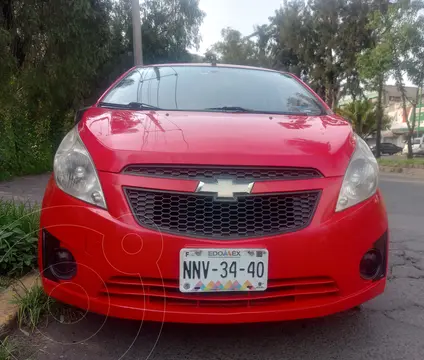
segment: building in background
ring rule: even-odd
[[[385,85],[383,91],[383,106],[385,114],[389,116],[392,119],[390,128],[381,132],[381,142],[388,142],[403,147],[406,140],[406,136],[408,129],[406,119],[403,113],[402,100],[401,92],[397,89],[396,85]],[[420,137],[424,135],[424,95],[423,93],[421,104],[418,104],[416,108],[416,123],[414,131],[414,137]],[[416,87],[406,87],[407,96],[411,101],[415,101],[417,89]],[[366,98],[373,102],[377,101],[377,92],[365,92]],[[407,106],[407,116],[409,121],[412,121],[413,106],[408,101]],[[374,135],[366,140],[370,145],[375,145],[375,135]],[[339,105],[342,106],[350,101],[349,97],[341,99]]]

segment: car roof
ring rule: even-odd
[[[135,68],[149,67],[153,67],[170,66],[168,67],[176,66],[174,67],[181,66],[187,67],[196,66],[209,67],[232,68],[246,69],[255,70],[259,70],[273,72],[282,73],[290,75],[292,75],[292,74],[284,71],[280,71],[278,70],[261,67],[248,66],[242,65],[227,64],[215,63],[165,63],[161,64],[152,64],[140,66],[135,66]]]

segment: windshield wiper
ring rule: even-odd
[[[221,111],[236,112],[255,113],[256,111],[249,109],[237,106],[224,106],[222,107],[217,107],[207,108],[204,110],[209,111]]]
[[[99,105],[101,107],[112,108],[119,109],[140,110],[161,110],[161,108],[155,106],[140,102],[131,102],[127,104],[123,104],[104,102],[100,102]]]
[[[311,116],[316,114],[310,114],[306,112],[292,112],[286,111],[282,112],[276,111],[269,111],[257,110],[249,109],[237,106],[225,106],[221,107],[215,107],[203,109],[206,111],[214,111],[235,112],[245,113],[266,114],[285,115],[306,116]]]

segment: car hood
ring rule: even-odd
[[[341,118],[335,115],[317,116],[300,116],[213,112],[149,111],[114,110],[94,107],[87,110],[79,124],[80,135],[91,155],[99,171],[119,172],[128,164],[186,164],[209,165],[280,166],[316,168],[326,176],[340,176],[344,174],[355,146],[351,126]]]

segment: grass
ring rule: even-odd
[[[12,278],[8,277],[9,276],[4,276],[0,275],[0,292],[5,289],[6,289],[10,286],[13,281]]]
[[[22,284],[22,291],[15,291],[15,298],[13,302],[14,304],[18,305],[17,319],[19,328],[25,327],[28,328],[32,331],[37,327],[44,316],[49,312],[54,300],[46,295],[43,289],[40,285],[36,285],[28,289]]]
[[[424,168],[424,158],[418,158],[408,159],[404,157],[399,157],[399,159],[395,159],[391,158],[391,159],[380,158],[378,159],[378,163],[382,166],[396,167],[401,168]]]
[[[18,305],[17,321],[19,329],[27,329],[32,332],[43,322],[48,323],[50,314],[55,320],[65,324],[71,324],[77,322],[85,316],[85,312],[62,303],[56,301],[48,296],[40,285],[33,286],[29,289],[27,288],[21,283],[20,287],[15,290],[15,297],[13,303]]]
[[[16,351],[16,346],[10,342],[8,337],[7,337],[1,341],[0,342],[0,360],[10,360],[15,359],[17,358],[13,355]]]
[[[13,223],[18,223],[21,230],[27,234],[36,232],[39,228],[39,207],[29,202],[18,202],[11,200],[4,200],[0,199],[0,229],[5,226],[9,225]]]
[[[3,171],[2,172],[1,174],[0,172],[0,182],[4,181],[8,181],[8,180],[12,179],[12,175],[7,172]],[[0,359],[1,360],[1,356]]]
[[[39,227],[39,218],[40,214],[38,206],[28,202],[24,203],[0,199],[0,276],[19,276],[36,266],[36,260],[37,238]]]

